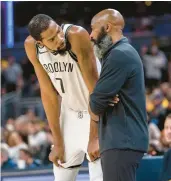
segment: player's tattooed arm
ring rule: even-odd
[[[81,27],[77,26],[73,26],[70,31],[69,36],[69,41],[71,45],[72,51],[76,54],[78,61],[83,77],[84,80],[87,86],[90,93],[92,93],[93,90],[98,79],[98,75],[96,63],[96,60],[93,49],[88,32],[84,29]]]
[[[73,26],[75,27],[71,28],[69,36],[69,41],[71,45],[72,51],[76,54],[78,61],[80,69],[82,73],[83,78],[86,84],[90,94],[93,92],[95,86],[98,79],[98,74],[96,64],[96,60],[93,49],[88,32],[84,29],[81,27]],[[98,134],[98,125],[93,121],[91,121],[90,128],[89,142],[88,147],[88,151],[90,158],[91,161],[93,161],[99,157],[99,153]],[[95,120],[95,117],[91,117],[91,119]],[[92,116],[91,113],[90,111],[90,116]]]
[[[88,111],[89,109],[89,113],[90,115],[92,120],[96,122],[100,121],[99,120],[99,115],[94,114],[91,110],[90,106],[89,104]]]
[[[35,46],[35,41],[30,35],[25,41],[25,43],[24,44],[26,53],[30,61],[34,67],[35,71],[36,74],[39,82],[41,95],[42,100],[46,114],[49,124],[54,140],[54,145],[56,145],[61,144],[62,140],[59,123],[60,105],[58,99],[58,95],[51,82],[46,72],[45,71],[37,58]]]

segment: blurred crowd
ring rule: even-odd
[[[4,106],[2,103],[2,114],[5,108],[6,114],[6,121],[2,120],[1,135],[1,169],[16,169],[35,168],[40,166],[49,164],[48,156],[52,142],[52,136],[46,120],[39,117],[34,106],[27,109],[19,116],[15,115],[18,102],[12,100],[10,104]],[[17,61],[14,56],[10,56],[6,59],[1,59],[1,92],[2,98],[9,95],[10,93],[14,93],[14,96],[20,95],[20,97],[25,98],[33,98],[40,97],[40,91],[38,81],[35,75],[34,68],[25,56],[22,61]]]
[[[6,58],[8,59],[2,59],[1,62],[1,95],[15,91],[20,92],[22,92],[22,96],[25,97],[33,97],[40,96],[39,85],[37,79],[35,75],[33,66],[31,64],[28,60],[27,57],[24,57],[23,60],[17,60],[16,62],[16,58],[14,56],[10,56]]]
[[[146,102],[148,119],[149,129],[149,138],[150,136],[148,155],[163,155],[171,146],[171,56],[160,49],[157,41],[153,41],[150,47],[143,45],[140,53],[144,67],[146,88]],[[37,168],[41,166],[50,164],[48,157],[53,140],[47,121],[39,117],[35,110],[28,108],[22,115],[15,117],[9,116],[5,121],[1,128],[1,169],[11,169]],[[33,97],[40,97],[40,88],[32,66],[26,57],[20,61],[16,60],[14,56],[10,56],[6,59],[1,59],[1,65],[2,69],[1,74],[2,81],[1,82],[1,94],[4,96],[11,92],[20,92],[22,97],[28,98]]]
[[[25,114],[20,116],[15,119],[11,118],[8,119],[5,126],[1,128],[1,168],[4,169],[14,169],[37,168],[43,165],[48,165],[49,163],[48,156],[53,142],[51,133],[48,124],[43,120],[36,116],[33,110],[27,110],[29,111]]]
[[[149,129],[149,147],[148,154],[153,155],[161,155],[171,147],[171,142],[167,140],[169,135],[171,139],[171,59],[171,54],[167,54],[160,49],[157,41],[155,38],[152,42],[150,47],[144,45],[141,49],[141,55],[144,67],[145,76],[146,92],[146,106],[148,119]],[[166,134],[168,130],[170,133]]]

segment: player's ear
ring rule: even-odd
[[[41,41],[37,41],[36,44],[41,48],[45,47],[44,46],[42,42]]]

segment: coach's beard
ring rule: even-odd
[[[101,36],[99,41],[98,39],[95,43],[94,41],[94,49],[95,55],[99,58],[97,59],[101,60],[106,52],[113,43],[111,36],[107,35],[109,34],[104,34],[102,38]]]

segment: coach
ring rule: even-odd
[[[148,147],[148,130],[146,114],[144,78],[143,67],[140,57],[137,52],[129,43],[127,38],[123,36],[122,31],[124,27],[124,20],[122,16],[118,11],[112,9],[108,9],[102,11],[93,17],[91,22],[92,32],[90,36],[93,43],[96,54],[101,61],[102,65],[102,70],[99,79],[93,92],[90,97],[90,109],[94,115],[100,116],[99,127],[99,138],[100,150],[104,181],[135,181],[136,177],[136,171],[137,167]],[[120,100],[115,106],[109,106],[108,103],[118,93]]]

